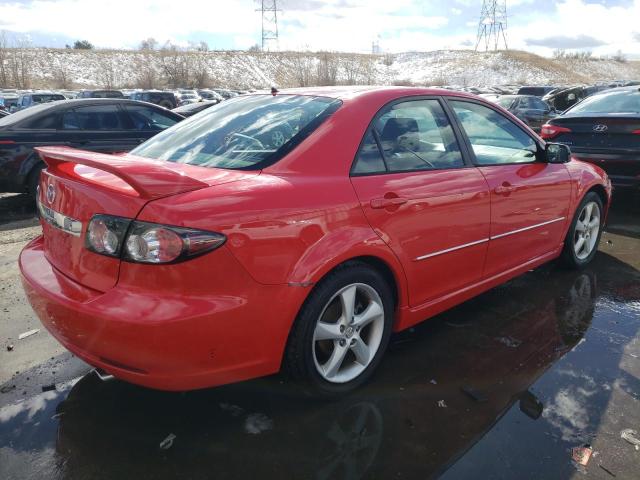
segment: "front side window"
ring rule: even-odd
[[[133,155],[206,167],[237,169],[255,169],[272,163],[283,156],[307,136],[341,105],[340,101],[332,98],[295,95],[253,95],[230,100],[183,121],[152,138],[132,151]]]
[[[93,106],[80,107],[67,111],[62,114],[62,119],[63,129],[80,130],[124,130],[122,117],[117,106],[113,105],[91,105]]]
[[[139,105],[125,105],[125,108],[132,120],[134,126],[136,130],[148,130],[159,131],[171,127],[178,122],[175,118],[164,113],[148,107]]]
[[[447,117],[438,100],[412,100],[391,105],[380,112],[374,121],[358,153],[352,172],[356,174],[373,173],[381,171],[396,172],[464,167],[464,162],[451,126]],[[385,169],[381,170],[381,160],[383,159]],[[376,152],[378,145],[382,148],[382,152]]]
[[[456,114],[470,142],[478,164],[484,165],[523,163],[536,161],[537,143],[513,122],[489,107],[465,101],[453,100],[450,103]]]

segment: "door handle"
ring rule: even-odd
[[[494,190],[495,193],[500,195],[503,194],[508,194],[512,192],[516,189],[516,187],[507,182],[505,182],[501,185],[496,187]]]
[[[391,198],[375,198],[370,201],[371,208],[375,209],[379,209],[397,206],[407,203],[408,199],[401,197],[395,197]]]

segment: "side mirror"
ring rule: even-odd
[[[568,163],[570,160],[571,152],[568,146],[563,144],[553,143],[547,143],[545,148],[546,162],[554,164]]]

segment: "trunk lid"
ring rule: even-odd
[[[62,147],[38,147],[37,151],[47,165],[41,176],[38,195],[44,239],[45,254],[50,263],[63,274],[87,287],[100,291],[106,291],[117,283],[120,259],[97,254],[85,249],[85,237],[88,224],[93,215],[99,213],[135,219],[146,203],[151,200],[224,183],[241,180],[260,173],[208,168],[147,159],[128,155],[108,155]]]
[[[565,143],[575,152],[610,153],[614,151],[637,151],[640,147],[640,134],[631,133],[640,130],[640,117],[636,114],[601,114],[594,116],[575,116],[567,115],[554,118],[550,123],[559,126],[569,128],[571,132],[562,133],[550,141]]]

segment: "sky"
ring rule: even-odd
[[[250,0],[0,0],[0,28],[11,38],[27,39],[35,46],[62,47],[79,39],[86,39],[99,48],[136,48],[144,38],[152,37],[163,43],[168,40],[182,46],[205,40],[211,49],[247,49],[261,41],[261,14],[257,10],[262,2]],[[371,52],[373,42],[378,42],[381,52],[426,51],[442,49],[474,49],[482,0],[278,0],[279,50],[319,50]],[[550,57],[554,50],[590,51],[595,55],[611,55],[620,51],[629,58],[640,58],[640,0],[507,0],[507,41],[510,49],[521,49]]]

